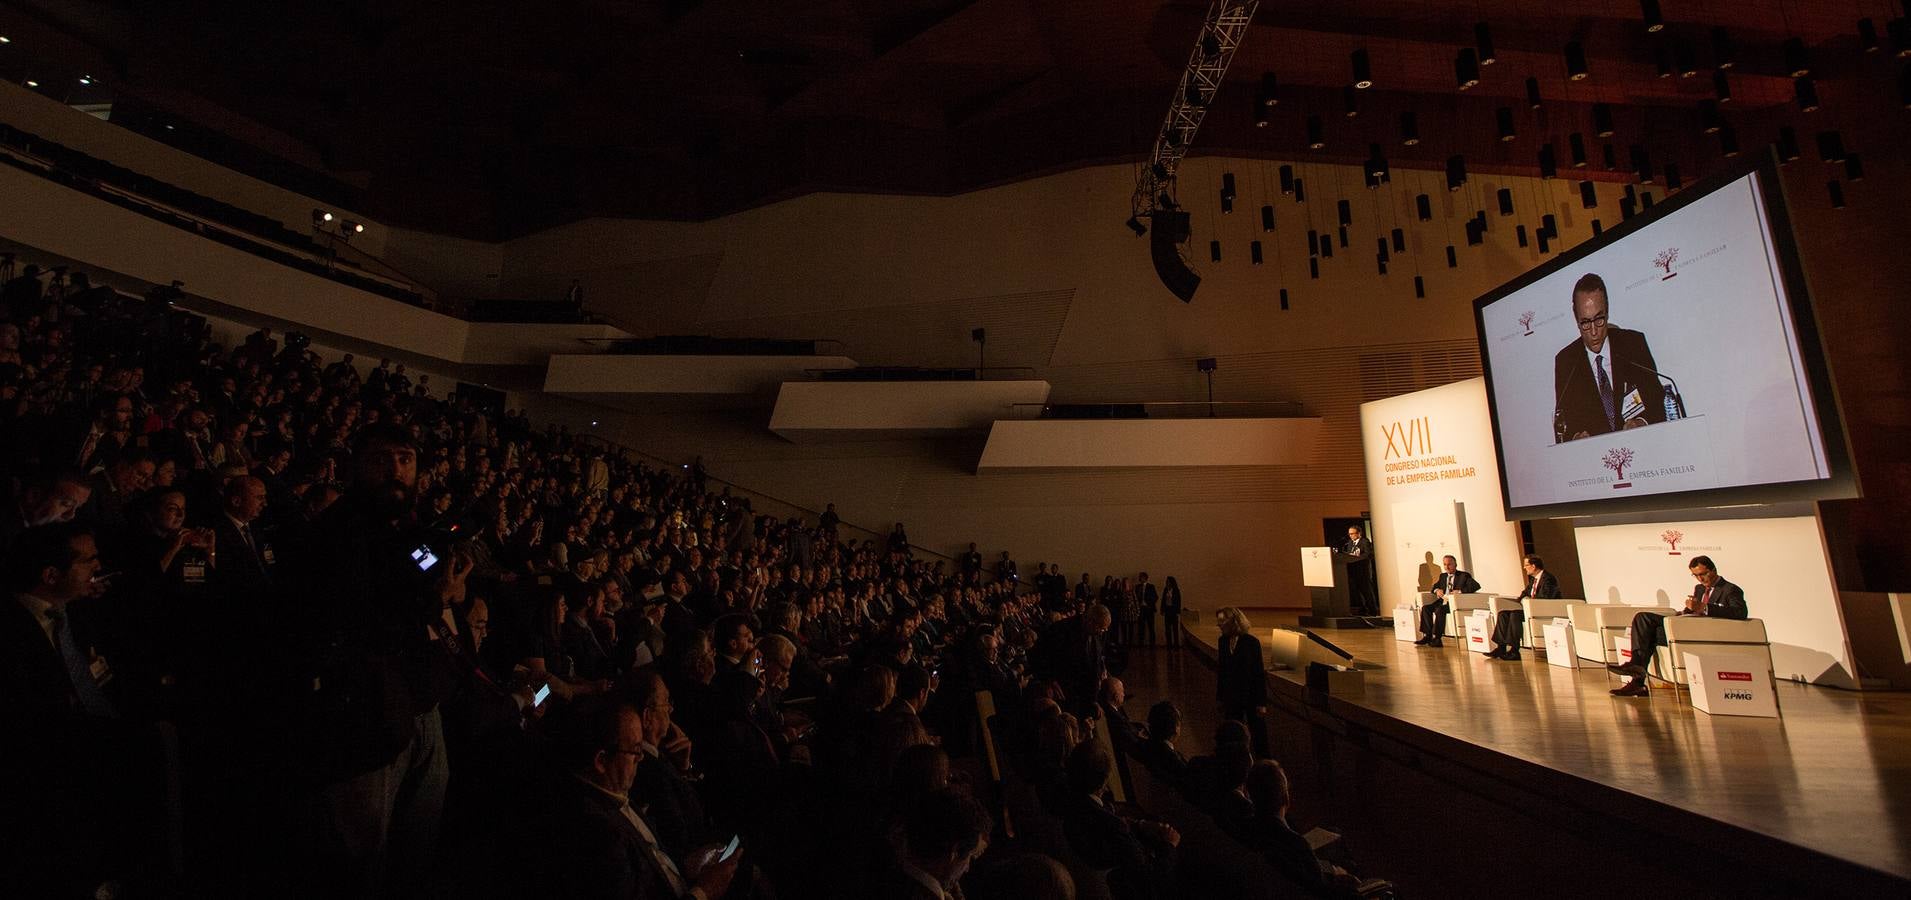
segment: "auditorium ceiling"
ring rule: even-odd
[[[951,194],[1088,164],[1135,161],[1147,152],[1208,6],[1194,0],[356,0],[316,3],[108,0],[0,0],[0,26],[17,35],[6,77],[20,78],[18,64],[94,73],[134,125],[164,139],[179,139],[175,123],[236,140],[271,161],[290,161],[351,187],[356,207],[387,222],[475,237],[503,238],[589,215],[698,220],[813,191]],[[1639,0],[1341,0],[1272,0],[1262,3],[1194,152],[1359,163],[1379,143],[1395,167],[1441,168],[1449,154],[1464,153],[1475,170],[1536,174],[1539,141],[1588,129],[1593,102],[1611,106],[1622,166],[1633,143],[1698,172],[1720,148],[1699,126],[1698,103],[1716,96],[1714,27],[1728,29],[1731,100],[1720,108],[1748,147],[1770,141],[1778,119],[1795,108],[1785,40],[1803,38],[1826,109],[1833,110],[1855,90],[1893,90],[1898,76],[1885,21],[1903,11],[1887,0],[1662,0],[1665,30],[1648,35]],[[1454,59],[1487,22],[1497,58],[1471,91],[1456,90]],[[1359,93],[1358,117],[1343,115],[1352,50],[1370,51],[1375,87]],[[1251,110],[1263,71],[1277,75],[1279,100],[1267,127],[1255,128]],[[1569,82],[1563,48],[1572,40],[1586,48],[1590,78]],[[1872,17],[1886,49],[1862,54],[1855,22]],[[1309,113],[1323,117],[1326,148],[1309,151],[1303,122]],[[1415,110],[1422,143],[1401,146],[1400,112]],[[1689,54],[1693,77],[1659,77],[1658,48],[1678,69]],[[1514,108],[1517,138],[1499,140],[1496,110]],[[1537,79],[1542,107],[1528,108],[1527,78]]]

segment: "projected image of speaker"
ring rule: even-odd
[[[1188,267],[1180,252],[1180,246],[1188,240],[1190,235],[1190,217],[1186,211],[1163,209],[1153,213],[1150,237],[1153,265],[1164,286],[1173,294],[1184,302],[1190,302],[1201,281],[1200,276]]]

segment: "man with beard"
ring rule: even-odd
[[[326,896],[400,895],[415,887],[432,860],[448,773],[438,704],[451,693],[459,673],[441,642],[455,641],[459,630],[450,608],[462,600],[471,562],[433,541],[414,516],[419,449],[408,429],[380,422],[361,429],[352,454],[353,486],[319,520],[292,564],[302,595],[296,602],[301,670],[288,682],[301,693],[288,746],[301,753],[306,785],[301,807],[312,828],[307,845],[312,853],[313,891]]]

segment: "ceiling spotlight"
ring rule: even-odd
[[[1255,127],[1259,128],[1263,128],[1267,127],[1270,121],[1269,106],[1258,103],[1253,106],[1253,118]]]
[[[1358,91],[1354,85],[1345,85],[1343,89],[1343,95],[1344,113],[1347,118],[1353,118],[1359,116],[1358,99]]]
[[[35,80],[29,79],[24,82],[26,87],[31,88],[38,88],[41,84]]]
[[[1646,29],[1650,33],[1656,33],[1663,30],[1665,24],[1660,5],[1659,0],[1641,0],[1642,16]]]
[[[312,217],[315,227],[321,226],[332,221],[334,217],[332,213],[324,210],[315,208],[312,212]]]
[[[1481,66],[1489,66],[1497,63],[1497,58],[1490,27],[1486,22],[1481,22],[1474,25],[1478,58]]]
[[[1503,142],[1510,142],[1516,140],[1517,136],[1513,110],[1509,107],[1497,107],[1496,112],[1497,127],[1499,140]]]
[[[1462,91],[1468,90],[1479,84],[1480,69],[1475,49],[1470,48],[1463,48],[1456,54],[1455,67],[1456,86]]]
[[[1272,72],[1265,72],[1261,75],[1260,100],[1263,106],[1276,106],[1279,102],[1277,91],[1278,83],[1276,75]]]
[[[85,85],[90,85],[94,83],[94,79],[89,75],[83,75],[78,78],[80,84]]]
[[[1696,76],[1698,69],[1695,52],[1689,43],[1681,40],[1673,42],[1673,49],[1674,67],[1681,78],[1690,78]]]
[[[1841,134],[1834,130],[1818,132],[1816,139],[1822,161],[1828,164],[1834,164],[1842,162],[1847,156]]]
[[[1865,53],[1876,52],[1880,46],[1878,34],[1874,22],[1870,17],[1858,19],[1857,26],[1861,47]]]
[[[1811,71],[1807,56],[1806,47],[1801,37],[1791,37],[1784,42],[1783,49],[1785,67],[1793,78],[1802,78],[1810,75]]]
[[[1585,80],[1589,74],[1588,61],[1582,44],[1576,40],[1566,43],[1565,50],[1566,66],[1569,80]]]
[[[1322,122],[1318,115],[1308,115],[1305,121],[1307,140],[1309,149],[1318,150],[1324,148],[1325,144]]]
[[[1601,138],[1611,137],[1614,133],[1613,114],[1609,105],[1603,102],[1594,104],[1592,110],[1595,134]]]
[[[1801,111],[1808,113],[1816,112],[1821,106],[1819,96],[1815,86],[1815,81],[1809,77],[1801,77],[1794,79],[1795,95],[1797,103]]]
[[[1221,52],[1221,45],[1217,36],[1214,33],[1210,32],[1204,35],[1201,41],[1201,46],[1203,53],[1206,57],[1211,58],[1219,56]]]
[[[1723,70],[1734,68],[1736,62],[1735,48],[1728,31],[1723,27],[1714,27],[1710,33],[1716,68]]]
[[[1421,142],[1417,126],[1417,113],[1411,110],[1401,112],[1400,123],[1400,128],[1403,146],[1416,146]]]
[[[1194,106],[1202,105],[1203,101],[1203,94],[1200,84],[1195,81],[1190,81],[1186,86],[1184,92],[1184,100],[1187,105]]]
[[[1450,192],[1456,192],[1466,183],[1467,175],[1464,155],[1452,155],[1446,162],[1446,183]]]
[[[1525,82],[1526,94],[1530,109],[1537,110],[1542,107],[1542,100],[1539,82],[1536,77],[1528,77]]]
[[[1787,163],[1795,161],[1801,157],[1800,147],[1795,130],[1790,126],[1781,126],[1776,143],[1777,149],[1781,162]]]
[[[1351,52],[1351,62],[1353,77],[1353,87],[1362,90],[1371,88],[1373,84],[1369,51],[1364,47]]]
[[[1717,102],[1709,99],[1699,101],[1698,107],[1700,123],[1704,134],[1716,134],[1723,125]]]

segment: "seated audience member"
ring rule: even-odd
[[[692,847],[716,838],[695,785],[688,777],[693,746],[687,735],[670,719],[674,710],[668,685],[655,671],[638,671],[631,675],[621,690],[643,720],[645,739],[641,745],[645,755],[630,793],[633,802],[644,804],[645,821],[653,826],[657,838],[673,858],[686,858]]]
[[[1119,896],[1161,897],[1172,893],[1170,886],[1174,863],[1174,849],[1180,844],[1180,835],[1172,826],[1156,821],[1128,818],[1117,813],[1104,795],[1104,788],[1113,770],[1114,761],[1105,749],[1093,742],[1081,742],[1069,753],[1066,770],[1067,798],[1059,812],[1072,851],[1091,867],[1109,871],[1109,888]]]
[[[943,788],[921,798],[905,819],[900,862],[881,879],[875,896],[905,900],[958,900],[962,895],[959,883],[974,861],[986,852],[993,824],[989,815],[977,801],[962,793]]]
[[[1108,727],[1110,739],[1114,747],[1123,754],[1132,756],[1148,735],[1148,725],[1133,722],[1125,712],[1126,690],[1122,680],[1113,676],[1108,676],[1103,679],[1098,692],[1098,706],[1103,727]]]
[[[1149,709],[1147,738],[1136,751],[1136,755],[1148,769],[1170,786],[1185,791],[1188,777],[1189,760],[1173,743],[1180,736],[1182,713],[1173,701],[1163,699]]]
[[[1204,807],[1223,830],[1239,838],[1248,833],[1255,813],[1255,806],[1245,787],[1246,778],[1255,761],[1249,748],[1245,743],[1227,743],[1216,746],[1210,792],[1204,799]]]
[[[1067,867],[1051,857],[1036,852],[1015,856],[977,867],[965,882],[966,888],[964,896],[968,900],[1074,900],[1077,895],[1075,882]]]
[[[16,535],[28,528],[43,525],[73,521],[90,496],[91,490],[84,477],[78,471],[62,469],[38,474],[27,479],[13,498],[9,512],[0,518],[0,553],[4,551]]]
[[[1525,620],[1524,610],[1507,610],[1498,614],[1492,635],[1493,649],[1484,655],[1488,658],[1510,661],[1519,661]],[[1522,564],[1525,580],[1518,599],[1558,599],[1560,595],[1557,578],[1544,570],[1544,563],[1538,555],[1523,556]]]
[[[628,704],[594,697],[569,710],[557,730],[555,749],[568,777],[550,828],[551,855],[545,868],[552,896],[575,898],[693,898],[712,900],[725,895],[742,857],[717,861],[712,847],[682,859],[672,857],[661,844],[654,829],[630,800],[638,769],[647,762],[642,716]]]
[[[1254,812],[1247,834],[1238,836],[1249,846],[1260,851],[1271,865],[1315,896],[1350,898],[1357,896],[1361,882],[1340,867],[1317,858],[1307,839],[1288,826],[1287,815],[1291,799],[1289,783],[1283,769],[1274,760],[1262,760],[1254,764],[1245,781],[1245,794],[1251,801]]]
[[[1702,555],[1692,558],[1687,567],[1698,583],[1677,616],[1696,616],[1737,620],[1748,619],[1748,610],[1743,591],[1739,586],[1722,578],[1710,557]],[[1612,671],[1629,676],[1629,682],[1610,692],[1616,696],[1648,696],[1647,676],[1658,647],[1665,644],[1664,615],[1651,612],[1640,612],[1634,616],[1631,629],[1632,657],[1627,664],[1608,666]]]
[[[1442,558],[1443,569],[1430,588],[1434,601],[1421,608],[1419,626],[1419,639],[1415,641],[1415,645],[1441,647],[1450,608],[1449,598],[1453,595],[1478,592],[1481,587],[1470,573],[1458,569],[1456,556],[1447,555]]]

